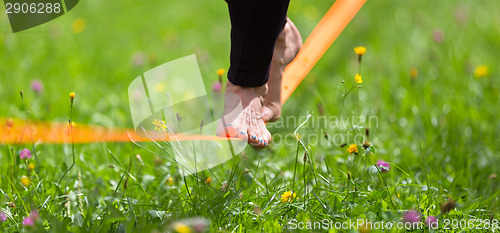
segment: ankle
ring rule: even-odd
[[[257,87],[247,87],[239,86],[234,84],[229,81],[227,81],[226,88],[226,92],[236,93],[245,94],[254,94],[258,96],[265,96],[267,92],[267,84]]]

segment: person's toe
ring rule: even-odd
[[[248,133],[248,143],[253,146],[258,146],[259,144],[259,135],[257,131],[253,130],[249,130]]]
[[[257,146],[261,148],[262,148],[266,147],[267,143],[262,136],[262,134],[258,139],[259,144]]]
[[[269,145],[272,139],[271,140],[271,135],[269,131],[267,129],[263,121],[259,124],[261,124],[261,137],[263,141],[263,146],[266,147]]]
[[[245,128],[239,128],[237,132],[237,136],[235,136],[243,141],[249,141],[249,139],[248,130]]]

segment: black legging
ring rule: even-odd
[[[228,73],[228,80],[235,85],[247,87],[255,87],[264,85],[268,79],[270,66],[276,41],[286,22],[286,15],[289,3],[289,0],[226,0],[229,9],[231,25],[231,43],[230,66]]]

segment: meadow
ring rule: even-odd
[[[287,232],[291,231],[338,232],[381,232],[375,225],[367,226],[368,221],[395,224],[388,232],[499,232],[500,192],[499,186],[500,142],[499,100],[500,2],[495,0],[471,1],[401,1],[369,0],[285,104],[280,121],[267,124],[274,140],[266,149],[246,148],[244,152],[223,164],[191,176],[181,176],[175,163],[161,154],[170,146],[159,147],[152,143],[116,143],[54,144],[0,144],[0,232],[7,232]],[[0,130],[8,130],[9,118],[25,120],[27,110],[31,120],[67,122],[70,117],[78,125],[132,128],[127,89],[130,82],[142,73],[166,62],[195,53],[207,90],[218,80],[217,70],[229,68],[230,26],[226,3],[222,1],[101,1],[89,0],[80,2],[73,10],[53,21],[29,30],[12,33],[3,7],[0,17]],[[290,4],[288,16],[295,22],[304,40],[334,1],[293,0]],[[356,229],[336,229],[334,225],[364,220]],[[326,220],[334,229],[305,229]],[[397,223],[421,223],[423,230],[413,226],[396,230]],[[359,46],[367,48],[360,65],[354,48]],[[438,221],[438,229],[430,229],[426,224]],[[70,91],[75,93],[71,116]],[[355,76],[359,72],[363,83],[356,83]]]

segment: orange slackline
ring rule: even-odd
[[[150,139],[139,137],[133,129],[111,128],[107,128],[96,126],[74,124],[72,130],[68,123],[51,123],[35,121],[30,122],[29,127],[27,122],[23,120],[0,119],[0,144],[22,144],[34,142],[37,143],[67,143],[73,141],[76,143],[87,143],[104,141],[109,142],[150,141]],[[283,105],[296,88],[356,14],[367,0],[337,0],[308,37],[294,60],[287,66],[284,72],[282,82],[281,101]],[[229,140],[225,137],[221,137],[205,135],[194,135],[176,134],[174,135],[168,135],[170,139],[183,140]],[[148,132],[149,136],[156,132]],[[165,140],[170,140],[166,135]]]
[[[25,120],[0,118],[0,143],[13,144],[21,144],[34,142],[55,143],[67,143],[73,141],[76,143],[87,143],[104,141],[113,142],[129,142],[132,140],[137,142],[146,141],[150,141],[150,139],[138,136],[133,129],[109,128],[94,126],[74,124],[71,129],[69,123],[57,122],[49,122],[30,121],[29,126]],[[193,135],[179,134],[169,135],[170,139],[182,141],[187,140],[227,140],[229,138],[206,135]],[[165,133],[152,131],[153,132],[147,132],[149,136],[157,140],[161,137],[165,137],[164,140],[170,141]],[[71,139],[71,131],[73,135]]]
[[[337,0],[308,37],[294,60],[285,68],[282,81],[281,103],[284,104],[289,97],[313,67],[335,40],[360,9],[367,0]]]

